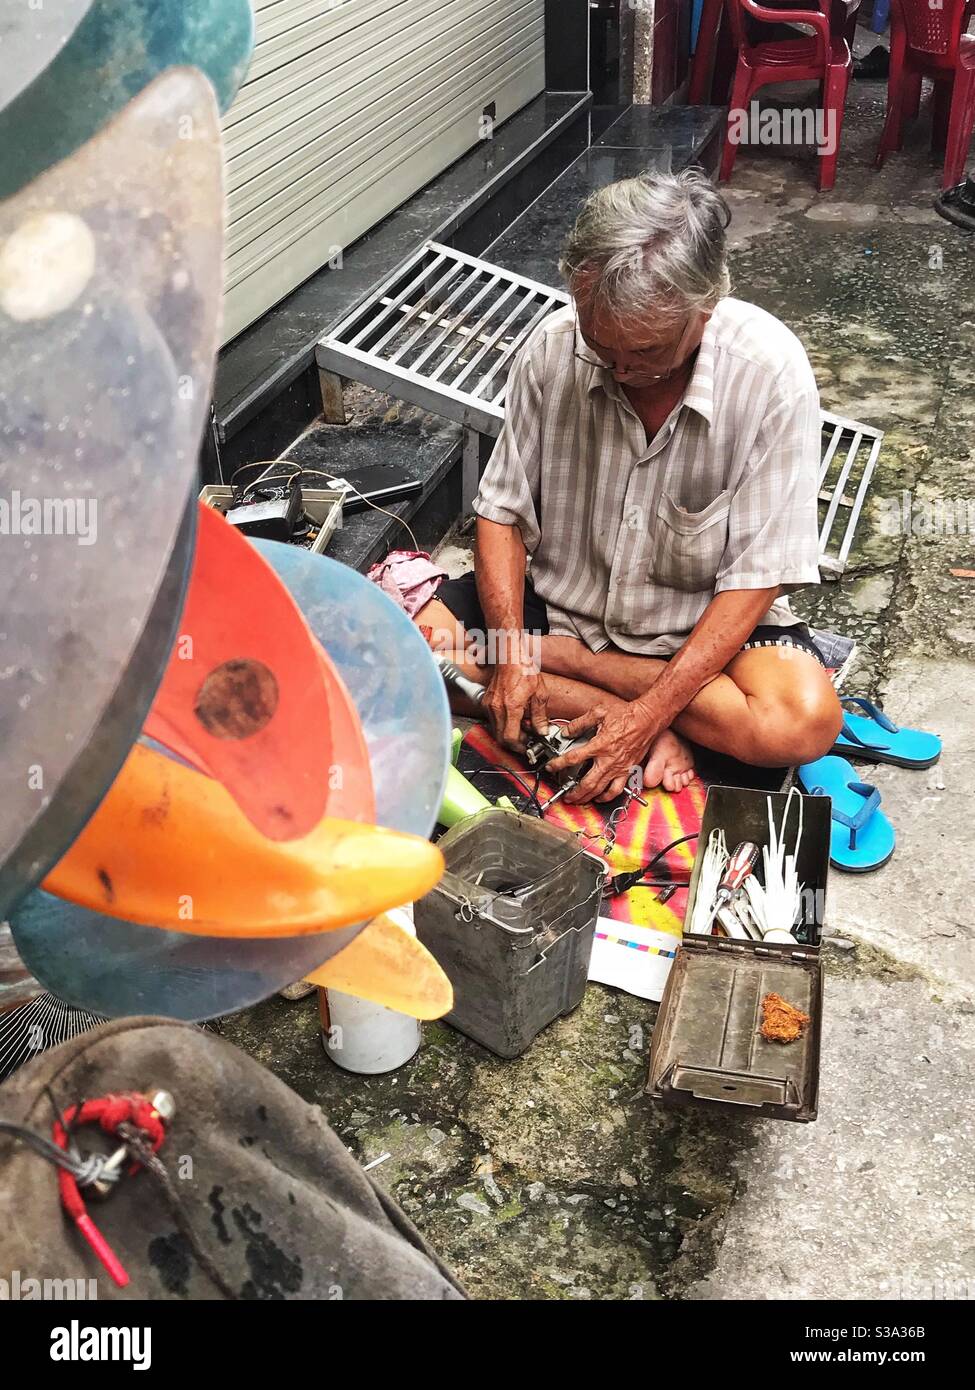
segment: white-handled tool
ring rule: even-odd
[[[473,681],[462,673],[453,661],[439,653],[433,653],[435,661],[445,682],[452,685],[473,701],[480,704],[483,700],[486,692],[486,687]]]

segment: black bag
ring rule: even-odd
[[[53,1280],[97,1281],[97,1297],[127,1299],[460,1299],[465,1292],[395,1204],[368,1178],[329,1127],[319,1107],[309,1105],[249,1057],[219,1037],[192,1026],[148,1017],[111,1022],[34,1059],[0,1087],[0,1117],[50,1137],[54,1115],[46,1087],[51,1087],[59,1109],[120,1091],[170,1091],[176,1105],[161,1152],[173,1196],[146,1170],[124,1177],[103,1203],[82,1191],[89,1213],[131,1277],[124,1291],[115,1286],[60,1205],[56,1167],[20,1140],[0,1133],[0,1181],[7,1215],[0,1225],[0,1281]],[[116,1141],[87,1125],[78,1131],[79,1149],[111,1151]]]

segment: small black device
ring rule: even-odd
[[[303,512],[303,502],[301,489],[295,485],[286,489],[275,489],[271,495],[259,496],[230,508],[225,514],[227,521],[248,536],[285,542],[290,541]]]

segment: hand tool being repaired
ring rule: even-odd
[[[530,733],[525,755],[530,766],[537,770],[544,769],[549,763],[588,742],[595,733],[594,729],[570,738],[555,724],[551,724],[545,734]],[[564,781],[559,777],[560,787],[542,806],[543,812],[579,785],[593,765],[593,759],[588,759],[569,771]]]
[[[544,734],[526,730],[525,758],[531,768],[539,773],[551,762],[587,742],[593,737],[594,729],[573,737],[567,737],[557,724],[552,723]],[[442,654],[434,653],[435,660],[446,683],[453,686],[477,704],[482,704],[487,688],[466,677],[450,659]],[[559,789],[540,807],[544,811],[580,784],[592,766],[590,759],[570,770],[565,782],[560,780]]]

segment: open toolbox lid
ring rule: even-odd
[[[809,1122],[817,1116],[823,988],[819,945],[824,922],[831,811],[829,798],[802,795],[803,829],[796,868],[803,887],[802,945],[775,944],[685,933],[669,976],[653,1035],[647,1091],[657,1102],[675,1105],[705,1105],[725,1112]],[[768,800],[772,802],[776,828],[781,829],[787,794],[715,786],[708,793],[684,922],[691,922],[703,849],[715,829],[723,829],[730,849],[745,840],[768,846]],[[762,999],[774,992],[811,1017],[800,1038],[788,1044],[766,1041],[761,1035]],[[786,850],[795,853],[798,818],[794,804],[786,828]]]

